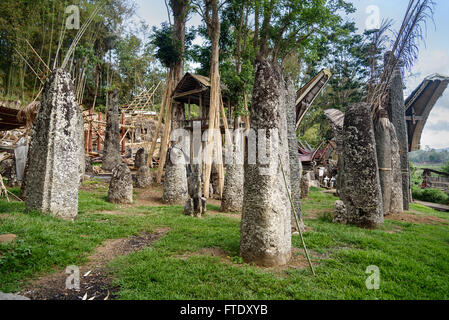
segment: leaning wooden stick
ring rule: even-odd
[[[306,246],[300,226],[300,225],[295,208],[295,207],[292,200],[288,185],[283,167],[283,162],[282,164],[281,156],[278,154],[279,159],[281,167],[281,169],[284,181],[289,199],[295,218],[296,223],[300,236],[305,253],[311,270],[314,276],[316,275],[311,261]]]

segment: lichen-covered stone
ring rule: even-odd
[[[243,190],[244,178],[243,155],[243,148],[242,129],[240,129],[239,121],[236,119],[236,128],[234,131],[232,139],[233,139],[232,143],[228,142],[227,148],[231,148],[232,152],[232,159],[226,159],[226,169],[222,199],[221,204],[221,212],[241,212],[243,204]]]
[[[147,165],[148,155],[144,148],[141,148],[136,152],[134,164],[135,169],[139,169],[143,166],[145,166]]]
[[[17,187],[19,184],[19,180],[18,182],[16,171],[16,163],[14,159],[12,157],[1,162],[0,167],[0,172],[3,178],[7,180],[6,186],[10,187]]]
[[[181,140],[176,141],[172,141],[172,147],[167,150],[167,154],[163,186],[163,194],[162,201],[168,204],[184,204],[188,196],[187,191],[187,183],[186,158],[182,150],[187,150],[185,143],[184,137],[176,137]],[[183,104],[174,103],[172,112],[172,131],[181,128],[182,122],[177,120],[183,120],[185,116],[185,112]]]
[[[334,207],[334,215],[333,222],[336,223],[345,224],[348,222],[347,215],[346,207],[343,201],[339,200],[335,202]]]
[[[307,174],[305,175],[303,175],[300,182],[301,182],[301,189],[300,187],[301,195],[301,199],[307,199],[309,195],[310,183],[309,175]]]
[[[166,165],[163,184],[163,192],[162,201],[167,204],[184,204],[188,197],[187,174],[185,165],[181,158],[184,158],[184,155],[180,149],[169,149],[168,151],[170,156],[167,160]]]
[[[122,162],[120,146],[120,130],[119,119],[118,96],[118,92],[119,91],[116,90],[108,92],[108,107],[106,117],[106,126],[104,148],[104,152],[102,162],[102,168],[107,171],[112,171],[116,166]]]
[[[86,156],[85,157],[85,173],[87,174],[91,174],[95,173],[93,172],[93,168],[92,159],[90,157]]]
[[[384,214],[388,214],[390,211],[391,197],[392,175],[392,166],[391,143],[390,128],[392,125],[388,118],[381,118],[374,126],[375,137],[376,143],[376,150],[379,169],[379,176],[382,195],[383,208]]]
[[[112,203],[121,204],[131,204],[133,201],[133,182],[131,172],[126,164],[123,163],[116,166],[112,171],[112,176],[109,187],[107,201]]]
[[[84,179],[86,172],[85,152],[84,148],[85,144],[84,129],[84,119],[81,111],[78,115],[78,119],[76,131],[77,131],[78,138],[78,142],[79,146],[80,146],[78,155],[79,157],[79,167],[78,169],[79,173],[79,177],[80,185]]]
[[[398,214],[403,213],[404,209],[403,205],[404,203],[403,192],[402,188],[403,188],[401,165],[400,149],[399,144],[394,126],[391,126],[390,129],[391,145],[392,165],[392,178],[391,195],[390,214]]]
[[[304,227],[302,219],[301,200],[301,188],[302,166],[298,151],[298,143],[296,127],[296,91],[292,81],[288,77],[286,80],[287,94],[286,98],[287,116],[288,143],[289,151],[290,173],[290,186],[291,196],[295,211],[301,227],[304,231]],[[292,225],[292,229],[298,231],[293,209],[291,216]]]
[[[397,65],[392,75],[390,83],[389,92],[388,112],[391,122],[395,128],[400,150],[401,170],[403,197],[403,210],[409,210],[409,205],[411,201],[410,194],[410,171],[409,164],[408,139],[407,126],[405,116],[405,106],[402,75],[400,64]],[[386,58],[387,58],[390,53],[386,53]]]
[[[153,181],[153,177],[151,169],[148,166],[144,165],[139,168],[139,169],[136,174],[136,187],[139,188],[147,188],[151,186]]]
[[[384,223],[384,215],[378,168],[373,124],[370,107],[364,103],[350,105],[345,114],[343,138],[343,156],[344,160],[343,167],[343,179],[344,183],[342,186],[341,197],[346,207],[348,223],[361,227],[370,228],[374,228],[380,226]]]
[[[45,85],[39,111],[33,126],[27,164],[26,183],[26,204],[27,210],[37,210],[41,212],[68,219],[76,218],[78,211],[78,196],[80,159],[79,155],[81,146],[79,136],[79,114],[81,110],[75,100],[72,81],[69,74],[61,69],[56,69],[51,74]]]
[[[280,155],[288,184],[290,177],[290,171],[286,115],[287,111],[284,98],[286,94],[285,82],[282,77],[280,69],[262,58],[257,61],[252,103],[251,128],[258,132],[259,129],[267,129],[266,136],[268,140],[277,134],[269,129],[277,129],[279,141],[278,152],[268,152],[269,150],[257,150],[266,153],[271,166],[260,163],[259,156],[256,164],[249,163],[247,154],[245,157],[244,194],[241,229],[240,254],[245,262],[266,266],[277,266],[287,264],[291,257],[291,206],[289,201],[278,155]],[[258,143],[260,138],[256,137]]]
[[[194,164],[192,167],[192,171],[188,179],[188,191],[189,197],[186,201],[184,209],[184,213],[191,216],[196,217],[201,217],[206,211],[206,198],[202,196],[202,189],[203,191],[202,185],[201,172],[198,164]]]

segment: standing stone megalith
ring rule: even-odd
[[[135,169],[139,170],[142,166],[146,166],[147,165],[148,155],[144,148],[141,148],[136,152],[134,164]]]
[[[248,141],[248,147],[245,153],[244,194],[241,229],[240,254],[245,262],[266,266],[277,266],[287,264],[291,257],[291,207],[281,169],[281,159],[287,182],[289,182],[290,174],[286,113],[287,113],[285,96],[287,92],[280,68],[262,58],[258,58],[257,63],[253,93],[251,113],[251,128],[256,133]]]
[[[119,118],[118,95],[118,90],[108,91],[108,106],[107,113],[105,138],[104,147],[104,151],[102,163],[102,168],[107,171],[112,171],[116,166],[122,162],[120,146],[120,133]]]
[[[131,172],[127,165],[125,163],[121,163],[116,166],[112,171],[112,176],[109,187],[108,192],[107,201],[112,203],[119,204],[131,204],[133,201],[133,182]]]
[[[287,125],[290,168],[290,184],[291,196],[300,225],[303,231],[304,227],[302,219],[301,200],[301,190],[302,164],[299,157],[298,146],[298,141],[296,129],[296,91],[291,79],[287,78],[286,80],[287,94],[286,98],[287,116]],[[298,231],[296,221],[293,210],[292,209],[291,219],[292,229]]]
[[[206,211],[206,198],[202,196],[202,181],[201,166],[198,164],[192,164],[192,171],[188,179],[188,191],[189,197],[186,201],[184,209],[184,213],[193,217],[201,217]]]
[[[230,132],[229,136],[226,136],[227,140],[233,140],[231,141],[226,141],[226,147],[225,164],[226,168],[223,192],[221,204],[221,212],[241,212],[243,204],[243,190],[244,178],[243,155],[243,135],[242,128],[240,128],[240,119],[238,116],[234,122],[234,130],[233,134]]]
[[[186,162],[185,150],[187,150],[186,145],[186,138],[185,133],[182,127],[185,113],[183,104],[173,103],[172,126],[172,133],[171,135],[172,147],[167,150],[167,154],[163,185],[163,195],[162,199],[164,203],[171,204],[184,204],[188,197]]]
[[[409,205],[411,201],[410,194],[410,176],[408,146],[408,137],[406,120],[405,115],[405,103],[404,99],[402,75],[400,67],[398,63],[392,75],[389,90],[389,97],[388,108],[387,108],[391,123],[393,124],[395,128],[400,150],[400,155],[402,180],[403,202],[403,210],[409,210]],[[387,58],[390,53],[386,53],[386,60]]]
[[[81,110],[75,99],[72,81],[69,74],[61,69],[56,69],[51,74],[45,85],[39,111],[33,126],[27,164],[26,183],[26,204],[27,210],[36,210],[66,219],[74,219],[78,212],[78,198],[80,158],[80,151],[83,147],[79,137],[79,122]]]
[[[378,167],[373,122],[369,105],[365,103],[359,103],[350,105],[345,114],[343,134],[343,156],[344,160],[343,167],[344,183],[342,184],[341,197],[346,207],[348,218],[348,223],[361,227],[370,228],[374,228],[383,224],[384,220],[383,206]]]
[[[390,214],[398,214],[403,213],[404,209],[403,204],[403,195],[402,172],[401,163],[400,150],[399,143],[397,138],[396,131],[392,124],[390,127],[391,152],[392,158],[392,180],[391,193]]]
[[[393,181],[392,170],[391,138],[390,133],[390,127],[392,126],[385,111],[382,117],[374,124],[374,128],[376,144],[376,148],[377,158],[379,169],[379,176],[382,195],[383,206],[383,210],[385,215],[390,212],[391,196],[391,189]]]
[[[151,186],[153,181],[153,177],[151,169],[146,165],[142,165],[138,170],[136,174],[136,187],[139,188],[147,188]]]

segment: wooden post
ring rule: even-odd
[[[88,134],[89,136],[88,130],[84,130],[84,142],[85,146],[84,144],[85,153],[88,154]]]
[[[159,135],[162,124],[162,120],[164,115],[164,110],[168,102],[168,99],[167,99],[169,91],[171,91],[171,87],[170,74],[167,76],[166,83],[166,88],[164,91],[161,108],[159,115],[158,121],[154,135],[153,140],[151,144],[148,157],[148,161],[147,163],[148,167],[151,167],[152,160],[155,149]]]
[[[93,150],[93,127],[92,129],[93,123],[93,109],[90,109],[89,112],[89,135],[88,140],[89,138],[88,148],[88,152],[92,152]]]
[[[100,111],[98,114],[98,121],[99,123],[97,124],[98,128],[97,133],[97,151],[101,151],[101,126],[102,114]]]
[[[125,153],[125,136],[126,132],[124,128],[122,126],[121,133],[121,152],[124,153]],[[124,125],[125,123],[125,115],[123,112],[121,115],[121,124]]]
[[[169,89],[167,92],[167,98],[166,96],[167,103],[164,130],[160,148],[160,158],[156,182],[161,184],[163,174],[169,142],[170,134],[171,130],[172,112],[172,91],[174,87],[173,75],[170,71]]]

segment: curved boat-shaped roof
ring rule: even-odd
[[[425,78],[422,83],[418,86],[406,100],[405,105],[408,136],[409,152],[420,150],[420,144],[422,133],[431,111],[449,84],[449,77],[437,74],[433,74]]]

